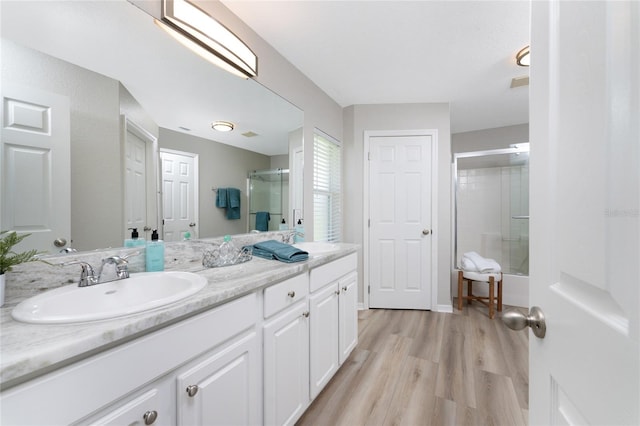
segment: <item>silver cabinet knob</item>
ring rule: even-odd
[[[431,230],[425,229],[423,229],[422,232],[423,235],[429,235],[431,232]]]
[[[199,389],[200,388],[196,385],[189,385],[186,389],[186,391],[189,397],[194,397],[197,393]]]
[[[341,294],[340,293],[340,290],[336,290],[335,293],[337,295]]]
[[[306,318],[308,318],[310,314],[309,311],[304,311],[306,312],[303,312],[302,316]]]
[[[144,413],[143,418],[145,425],[149,425],[153,424],[156,420],[158,416],[158,415],[157,411],[153,410],[152,411],[148,411]]]
[[[289,297],[294,298],[295,296],[295,291],[289,291],[288,294]]]
[[[61,248],[65,246],[67,244],[67,240],[63,238],[56,238],[53,243],[55,247]]]
[[[342,289],[343,292],[346,292],[347,290],[347,286],[343,286]]]
[[[535,306],[530,309],[529,316],[515,310],[506,311],[502,316],[502,321],[510,328],[514,330],[521,330],[528,326],[532,328],[534,335],[539,338],[544,338],[546,333],[546,326],[544,314],[540,308]]]

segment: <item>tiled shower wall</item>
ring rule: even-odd
[[[485,257],[492,258],[498,262],[505,273],[528,275],[529,263],[529,220],[513,218],[519,216],[529,216],[529,170],[528,165],[518,166],[500,167],[458,170],[457,199],[457,266],[461,265],[459,259],[465,252],[475,251]]]

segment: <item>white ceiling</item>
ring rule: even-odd
[[[238,78],[218,68],[189,51],[154,24],[152,17],[125,0],[113,1],[92,0],[78,1],[16,1],[0,0],[1,34],[3,38],[120,81],[137,100],[158,126],[268,155],[288,154],[288,133],[303,125],[303,112],[255,81]],[[226,120],[236,124],[236,130],[227,134],[211,130],[211,121]],[[248,138],[241,134],[250,131],[259,135]],[[184,132],[181,127],[191,129]]]
[[[451,103],[451,124],[453,133],[524,123],[528,123],[528,86],[510,89],[511,78],[528,75],[528,69],[515,65],[515,54],[529,42],[529,0],[494,1],[317,1],[223,0],[224,4],[294,65],[343,107],[356,104],[444,102]]]

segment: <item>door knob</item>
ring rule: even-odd
[[[189,224],[189,227],[195,227],[196,225],[196,223],[193,223],[193,222]]]
[[[422,232],[423,235],[428,235],[432,232],[431,231],[427,229],[423,229]]]
[[[61,248],[65,246],[67,244],[67,240],[63,238],[56,238],[53,243],[55,247]]]
[[[539,338],[544,338],[546,331],[546,326],[544,314],[540,308],[536,306],[530,308],[529,315],[527,315],[515,310],[506,311],[502,316],[502,321],[510,328],[514,330],[521,330],[528,326],[532,328],[534,335]]]

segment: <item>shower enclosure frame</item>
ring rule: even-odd
[[[453,238],[452,251],[452,270],[460,269],[458,263],[458,194],[458,160],[465,158],[475,158],[488,156],[526,153],[530,153],[530,144],[526,142],[511,145],[509,148],[494,149],[478,151],[462,152],[453,154],[452,171],[453,184],[452,187],[452,200],[453,204],[452,209],[453,215],[452,240]],[[529,216],[520,216],[519,219],[529,219]]]

